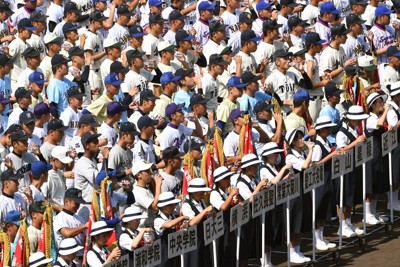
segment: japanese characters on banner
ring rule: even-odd
[[[111,262],[103,266],[106,267],[129,267],[133,264],[129,262],[129,254],[125,254],[127,255],[122,256],[118,259]],[[134,265],[137,266],[145,266],[143,265]]]
[[[223,213],[222,211],[218,213],[214,219],[213,217],[209,218],[203,223],[204,235],[204,241],[205,245],[207,245],[220,237],[224,234],[224,228]]]
[[[295,174],[294,176],[280,181],[276,186],[276,205],[279,205],[295,198],[299,196],[300,194],[300,174]]]
[[[151,245],[145,245],[142,247],[138,249],[134,250],[134,266],[137,267],[150,267],[158,265],[161,263],[161,239],[154,241],[155,242]],[[115,266],[119,267],[119,265]]]
[[[369,137],[366,142],[359,143],[355,146],[354,150],[355,164],[356,167],[363,165],[362,164],[367,162],[371,160],[373,156],[373,137]]]
[[[353,149],[346,151],[344,155],[338,155],[333,157],[332,160],[332,167],[331,171],[332,175],[332,179],[335,179],[339,177],[352,171],[353,169],[354,157],[354,153]]]
[[[250,203],[248,199],[240,204],[237,205],[231,208],[230,213],[230,230],[231,232],[235,230],[241,226],[239,225],[243,225],[247,223],[250,219]]]
[[[188,230],[183,230],[172,233],[168,235],[168,258],[172,258],[180,255],[194,250],[197,249],[197,226],[193,226],[186,229]]]
[[[252,214],[253,219],[254,218],[257,217],[263,213],[263,197],[264,195],[262,191],[260,191],[260,192],[254,195],[253,196]]]
[[[397,147],[398,143],[397,136],[397,128],[396,130],[390,131],[388,131],[383,134],[382,135],[382,156],[384,156],[388,154],[390,152]]]
[[[304,194],[310,191],[319,187],[324,184],[324,165],[325,164],[321,163],[316,165],[305,170],[303,174],[303,188]]]
[[[271,185],[268,189],[265,189],[254,195],[253,195],[252,216],[254,218],[259,216],[268,211],[273,209],[275,206],[275,185]]]

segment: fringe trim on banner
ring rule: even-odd
[[[10,240],[8,236],[5,232],[1,232],[0,237],[0,242],[4,243],[2,245],[3,249],[2,254],[2,259],[1,266],[7,266],[11,265],[10,258],[11,248],[11,244]]]
[[[223,151],[223,147],[222,132],[220,128],[216,127],[215,126],[214,138],[213,142],[214,148],[214,159],[216,163],[217,163],[219,167],[225,165],[225,156]]]

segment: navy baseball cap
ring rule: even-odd
[[[192,107],[197,104],[206,104],[208,101],[203,95],[199,94],[195,94],[190,97],[190,106]]]
[[[26,125],[30,123],[35,122],[35,118],[33,113],[30,111],[26,111],[22,112],[19,116],[19,118],[20,122],[21,122]]]
[[[22,218],[21,219],[22,214],[21,212],[14,210],[12,210],[7,213],[4,220],[4,223],[8,224],[10,223],[14,224],[18,226],[20,226]]]
[[[339,89],[336,84],[335,82],[329,82],[325,85],[324,90],[325,88],[325,95],[336,95],[338,96],[343,92],[345,91]]]
[[[280,0],[280,2],[279,2],[281,6],[286,6],[293,7],[293,8],[298,6],[300,4],[298,4],[293,0]]]
[[[180,80],[182,78],[179,76],[175,76],[171,73],[173,72],[166,72],[161,76],[160,81],[160,83],[163,85],[167,84],[169,82],[176,82]]]
[[[240,77],[236,76],[231,77],[228,81],[227,84],[228,89],[230,87],[235,87],[239,89],[241,89],[245,87],[246,87],[246,83],[243,83]]]
[[[13,57],[11,57],[3,53],[0,53],[0,66],[9,65],[13,64],[17,58],[17,54]]]
[[[70,2],[64,3],[64,14],[66,14],[70,12],[73,12],[77,14],[77,15],[81,15],[81,13],[76,3],[71,1]]]
[[[274,105],[272,104],[267,103],[269,102],[264,101],[260,101],[256,103],[253,109],[255,114],[257,115],[260,112],[273,109],[274,107]]]
[[[82,99],[84,97],[84,93],[82,93],[79,87],[75,86],[71,87],[67,90],[67,96],[68,98],[73,97],[77,99]]]
[[[70,127],[64,125],[63,121],[59,119],[54,119],[50,121],[49,120],[48,127],[47,126],[49,132],[51,130],[56,131],[64,131],[68,129]]]
[[[38,116],[46,114],[49,114],[50,112],[50,108],[46,103],[42,102],[41,102],[37,104],[36,104],[34,108],[34,115]]]
[[[5,12],[11,16],[14,12],[11,10],[10,3],[9,3],[6,1],[1,1],[0,4],[0,11],[4,11]]]
[[[175,37],[176,44],[178,44],[183,41],[190,41],[194,38],[196,37],[188,34],[187,31],[183,30],[179,30],[176,34]]]
[[[121,124],[120,129],[120,133],[128,133],[133,136],[138,135],[140,135],[139,131],[138,133],[135,126],[132,122],[125,122]]]
[[[191,139],[189,139],[184,143],[184,147],[183,148],[184,152],[187,153],[192,150],[201,150],[201,148],[206,144],[198,138],[196,138],[188,137]]]
[[[83,146],[85,146],[95,140],[99,140],[98,139],[99,136],[100,138],[101,134],[94,134],[93,132],[89,131],[81,137],[81,142]]]
[[[106,178],[107,175],[110,178],[114,178],[116,176],[117,172],[117,170],[115,169],[106,173],[105,170],[101,170],[96,176],[96,182],[98,186],[100,186],[102,181]]]
[[[149,17],[149,24],[162,23],[166,22],[167,20],[164,19],[161,15],[161,14],[156,13],[158,14],[150,14]]]
[[[273,53],[273,59],[276,60],[278,58],[282,58],[294,55],[291,52],[287,51],[284,49],[279,49],[277,50]]]
[[[212,21],[209,26],[209,30],[210,32],[221,31],[225,31],[227,26],[229,26],[224,24],[219,20],[215,20],[217,21]]]
[[[304,89],[300,89],[294,94],[293,99],[295,101],[306,101],[313,100],[313,98],[311,98],[308,91]]]
[[[27,141],[29,138],[28,137],[22,129],[23,128],[18,128],[20,129],[15,132],[11,133],[11,136],[10,137],[12,142],[23,141]]]
[[[129,72],[129,69],[124,67],[120,61],[114,61],[110,66],[110,73],[121,73],[125,74]]]
[[[30,20],[33,22],[46,22],[46,21],[48,17],[48,16],[45,15],[42,11],[37,10],[33,11],[30,15]]]
[[[175,73],[176,76],[180,76],[181,78],[182,79],[193,74],[194,73],[194,69],[192,68],[186,69],[186,70],[182,68],[178,69]]]
[[[323,40],[321,39],[319,34],[315,32],[310,32],[306,34],[305,41],[307,45],[310,44],[322,44],[326,42],[326,40]]]
[[[107,115],[112,116],[122,112],[128,110],[128,106],[124,105],[123,106],[120,102],[114,101],[112,102],[110,102],[107,106]]]
[[[7,169],[1,174],[0,179],[2,181],[12,180],[16,180],[16,181],[23,178],[25,176],[21,174],[17,172],[18,173],[14,173],[13,169]]]
[[[151,90],[145,89],[140,92],[140,99],[143,100],[152,100],[154,101],[160,98],[159,97],[155,96]]]
[[[135,14],[129,10],[129,6],[125,4],[123,4],[117,8],[117,14],[119,15],[132,16]]]
[[[109,73],[111,74],[107,75],[104,82],[105,82],[105,86],[106,85],[110,84],[114,86],[119,86],[124,82],[120,80],[119,79],[116,73]]]
[[[74,24],[70,22],[66,22],[63,26],[62,29],[64,36],[67,32],[71,31],[76,30],[80,28],[80,26],[76,25],[74,25]]]
[[[17,27],[19,29],[23,29],[23,28],[28,30],[31,31],[37,30],[37,28],[32,25],[31,20],[27,18],[24,18],[22,19],[18,22]]]
[[[331,35],[334,36],[341,35],[345,35],[352,31],[351,30],[346,28],[343,24],[338,24],[340,25],[335,25],[331,27]]]
[[[391,56],[400,57],[400,51],[397,46],[392,46],[388,47],[388,48],[386,53],[387,57],[393,57]]]
[[[262,0],[260,1],[256,4],[256,8],[257,12],[270,8],[272,5],[273,4]]]
[[[88,204],[82,197],[82,191],[76,188],[68,188],[65,192],[64,198],[71,199],[80,204]]]
[[[368,2],[370,1],[366,0],[350,0],[350,5],[368,5]],[[396,6],[395,3],[395,1],[392,1],[394,5],[395,6]]]
[[[245,23],[249,24],[254,22],[254,20],[252,18],[251,14],[247,12],[242,12],[239,16],[239,23]]]
[[[144,36],[144,32],[142,27],[138,25],[133,25],[129,28],[129,32],[130,36],[137,38],[142,37]]]
[[[335,14],[335,15],[340,13],[340,10],[336,9],[333,3],[331,2],[325,2],[320,5],[320,12],[323,13],[328,13]]]
[[[71,61],[71,60],[68,59],[64,57],[64,56],[60,54],[57,54],[52,57],[51,62],[52,67],[65,64],[69,64],[67,63]]]
[[[169,14],[168,19],[169,21],[178,20],[184,21],[185,18],[187,18],[187,16],[185,16],[178,10],[174,10]]]
[[[29,58],[33,58],[38,57],[40,56],[40,52],[33,47],[29,47],[27,48],[23,51],[21,55],[26,59]]]
[[[94,12],[89,15],[89,21],[104,21],[108,19],[108,17],[105,17],[101,11],[95,10]],[[104,2],[106,2],[106,0],[102,1]],[[101,2],[101,1],[97,1],[100,2]],[[95,2],[94,0],[93,2]]]
[[[213,65],[213,64],[222,66],[230,64],[227,61],[223,60],[223,59],[222,55],[218,54],[213,54],[211,55],[210,56],[209,61],[209,65]]]
[[[45,83],[44,74],[41,72],[36,71],[32,73],[29,76],[29,82],[33,82],[39,85],[41,85]]]
[[[278,24],[276,20],[269,19],[265,19],[267,20],[264,20],[262,26],[263,24],[263,29],[265,30],[270,29],[270,30],[274,29],[278,29],[284,25],[282,24]]]
[[[149,0],[148,2],[149,6],[160,6],[164,3],[162,1],[158,0]]]
[[[0,103],[4,104],[4,105],[8,104],[12,102],[10,99],[6,98],[5,99],[5,95],[0,93]]]
[[[307,20],[303,20],[301,19],[297,16],[293,16],[288,19],[288,25],[289,29],[293,29],[292,28],[300,25],[301,26],[306,26],[308,25]]]
[[[82,115],[79,120],[79,124],[88,124],[92,126],[93,127],[100,127],[100,125],[97,120],[95,116],[92,114],[82,114]]]
[[[393,10],[389,10],[386,6],[387,5],[380,5],[382,6],[378,6],[375,11],[375,17],[378,18],[380,16],[385,15],[389,15],[393,13],[394,12]]]
[[[198,3],[198,8],[199,12],[205,10],[213,10],[215,9],[215,5],[211,4],[208,1],[205,1],[201,2],[199,5]]]
[[[46,164],[45,162],[41,161],[36,161],[31,164],[31,169],[32,175],[37,176],[45,173],[52,169],[52,165],[50,164]]]
[[[350,25],[357,24],[362,24],[366,22],[366,20],[362,20],[357,14],[350,14],[350,15],[346,17],[346,23],[347,27],[350,27]]]
[[[23,87],[19,87],[19,89],[18,87],[15,93],[15,97],[17,101],[22,98],[30,98],[32,93],[32,91],[31,90],[27,90]]]
[[[73,46],[75,47],[71,47],[68,51],[68,55],[71,60],[73,56],[79,56],[83,57],[84,55],[84,50],[78,46]]]
[[[145,54],[145,52],[142,52],[137,49],[133,49],[131,50],[130,50],[126,52],[126,56],[129,63],[132,59],[137,58],[142,58]]]
[[[179,111],[182,111],[185,106],[185,103],[178,104],[172,103],[168,105],[165,110],[166,116],[169,117],[173,114]]]
[[[253,74],[253,73],[249,71],[242,73],[241,79],[243,83],[248,84],[252,82],[256,82],[262,79],[262,77],[261,75],[257,75],[259,76]]]
[[[239,109],[234,109],[230,114],[230,118],[232,121],[232,122],[239,117],[243,116],[244,114],[248,114],[248,111],[244,111]]]
[[[137,122],[138,129],[141,131],[145,126],[154,126],[158,124],[159,122],[158,120],[154,120],[149,117],[150,116],[145,115],[141,117],[140,117],[138,121]]]
[[[241,42],[253,41],[256,42],[260,41],[262,39],[259,35],[258,37],[253,30],[246,30],[241,33]]]

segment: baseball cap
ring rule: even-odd
[[[29,82],[33,82],[39,85],[44,84],[45,82],[44,76],[42,72],[34,71],[36,72],[31,73],[29,76]]]
[[[110,84],[114,86],[119,86],[121,85],[123,81],[119,80],[118,75],[115,73],[111,73],[107,75],[104,82],[106,86]]]
[[[0,94],[0,103],[4,104],[4,105],[8,104],[12,102],[10,99],[6,98],[4,94]]]
[[[37,10],[33,11],[30,15],[30,20],[33,22],[46,22],[46,21],[48,17],[48,16],[43,13],[43,12],[39,10]]]
[[[168,41],[161,41],[160,43],[159,41],[157,48],[158,52],[165,51],[174,51],[175,47],[176,46]]]
[[[48,122],[48,131],[52,130],[55,131],[64,131],[68,129],[69,128],[68,126],[64,126],[63,121],[59,119],[54,119]]]
[[[129,32],[130,36],[135,37],[135,38],[142,37],[144,36],[144,32],[142,27],[138,25],[133,25],[129,28]]]
[[[68,98],[73,97],[77,99],[82,99],[84,95],[79,87],[75,86],[71,87],[67,90],[67,96]]]
[[[167,84],[169,82],[176,82],[180,80],[182,78],[179,76],[175,76],[171,73],[173,72],[166,72],[161,76],[160,81],[160,83],[163,85]]]
[[[174,158],[180,158],[185,155],[183,154],[185,153],[179,152],[179,149],[175,146],[170,146],[172,147],[168,147],[163,150],[162,153],[163,158],[167,159]]]
[[[52,67],[59,66],[57,65],[69,64],[67,63],[71,61],[71,60],[64,57],[64,56],[60,54],[56,54],[52,57],[51,62]]]
[[[389,10],[386,5],[382,5],[378,6],[375,10],[375,17],[378,18],[380,16],[385,15],[389,15],[393,13],[394,12],[393,10]]]
[[[143,160],[141,160],[134,162],[132,165],[132,175],[136,175],[140,172],[142,171],[149,170],[151,169],[153,164],[152,163],[148,163]]]
[[[217,54],[224,55],[232,53],[232,47],[230,46],[224,46],[220,45],[217,49],[217,51],[216,49]]]
[[[325,86],[325,95],[335,95],[339,96],[343,91],[344,90],[340,90],[337,86],[335,82],[328,82]]]
[[[197,104],[206,104],[208,102],[206,98],[203,95],[199,94],[193,94],[190,98],[190,106],[192,107]]]
[[[218,54],[214,54],[210,55],[209,61],[209,65],[220,65],[222,66],[230,64],[226,61],[224,61],[222,55]]]
[[[233,76],[228,80],[227,85],[228,89],[230,87],[235,87],[239,89],[243,89],[247,84],[243,82],[242,83],[241,77],[235,76]]]
[[[164,3],[162,1],[158,0],[149,0],[148,4],[150,5],[148,6],[160,6]]]
[[[268,19],[267,19],[263,21],[263,30],[272,29],[278,29],[284,25],[282,24],[278,24],[276,20]]]
[[[9,65],[13,64],[14,62],[17,58],[17,56],[11,57],[3,53],[0,53],[0,66]]]
[[[162,23],[164,23],[166,20],[161,16],[162,15],[157,13],[155,14],[153,13],[149,15],[149,24]]]
[[[137,122],[138,129],[141,131],[145,126],[154,126],[158,124],[158,120],[154,120],[149,117],[150,116],[145,115],[141,117],[140,117],[138,121]]]
[[[22,213],[18,211],[14,210],[7,212],[6,217],[5,215],[4,223],[8,224],[10,223],[14,224],[18,226],[20,226],[21,219]]]
[[[268,2],[261,0],[263,1],[259,1],[256,5],[256,9],[258,13],[260,11],[262,10],[270,8],[272,5],[273,4]]]
[[[256,82],[262,79],[262,76],[260,75],[255,75],[251,72],[249,71],[242,73],[241,79],[243,83],[248,84],[252,82]]]
[[[252,23],[255,21],[252,18],[251,14],[247,12],[242,12],[239,16],[239,23],[245,23],[250,24],[248,23]]]
[[[205,10],[213,10],[215,9],[215,5],[212,4],[207,1],[205,1],[201,2],[199,5],[198,3],[198,8],[199,12]]]
[[[81,141],[81,142],[84,147],[88,144],[95,140],[99,141],[98,140],[98,136],[99,137],[102,135],[100,134],[94,134],[94,133],[90,131],[88,132],[82,136]]]
[[[61,161],[62,163],[67,164],[68,164],[74,160],[69,156],[69,152],[67,147],[63,146],[57,146],[55,147],[54,147],[51,153],[51,155],[52,157],[57,159]]]
[[[280,0],[280,5],[283,6],[296,7],[300,4],[298,4],[293,0]]]
[[[369,1],[367,0],[350,0],[349,3],[350,1],[350,5],[367,5]],[[395,2],[393,1],[392,1],[393,3]]]
[[[33,113],[30,111],[26,111],[22,112],[19,116],[19,118],[20,122],[21,122],[26,125],[30,123],[35,122],[35,118]]]
[[[293,100],[296,101],[309,101],[314,99],[312,98],[311,98],[308,91],[304,89],[298,89],[300,90],[296,91],[293,97]]]
[[[12,15],[14,12],[11,10],[10,3],[6,1],[1,1],[0,4],[0,11],[3,11],[10,15]]]
[[[27,134],[26,136],[25,132],[21,129],[15,132],[11,133],[11,136],[10,137],[12,142],[21,141],[27,141],[28,139]]]
[[[108,176],[108,178],[113,179],[111,178],[116,178],[117,170],[115,169],[111,170],[113,171],[106,172],[103,168],[96,176],[96,183],[99,187],[100,186],[102,181]]]
[[[100,2],[105,2],[106,4],[107,0],[92,0],[93,3]]]
[[[80,204],[88,204],[82,197],[82,191],[76,188],[68,188],[65,192],[64,198],[66,198],[71,199]]]
[[[59,43],[61,42],[63,38],[57,35],[53,32],[53,33],[48,34],[44,36],[44,43],[46,44],[55,43]]]
[[[210,32],[221,31],[225,31],[227,26],[229,26],[224,24],[219,20],[214,20],[216,21],[212,21],[209,26],[209,30]]]
[[[119,15],[132,16],[135,14],[129,10],[129,6],[125,4],[123,4],[121,5],[117,8],[117,14]]]
[[[178,69],[175,73],[176,76],[180,76],[182,80],[184,77],[185,79],[185,77],[193,74],[194,73],[194,69],[192,68],[186,69],[186,70],[182,68]]]
[[[326,40],[323,40],[321,39],[319,34],[315,32],[309,32],[308,34],[307,32],[305,39],[306,45],[313,44],[322,44],[326,42]]]
[[[114,101],[112,102],[110,102],[107,106],[107,115],[112,116],[114,115],[128,110],[128,106],[124,105],[123,106],[120,102]]]
[[[140,92],[140,99],[143,100],[152,100],[154,101],[160,98],[159,97],[155,96],[151,90],[145,89]]]
[[[241,33],[241,42],[245,42],[252,41],[257,42],[261,40],[262,39],[259,35],[258,37],[253,30],[246,30]]]
[[[82,13],[80,12],[76,3],[71,1],[71,2],[64,3],[64,14],[66,14],[70,12],[74,12],[79,15]]]
[[[82,114],[82,115],[79,120],[79,124],[88,124],[92,126],[93,127],[100,127],[100,125],[97,121],[96,117],[92,114]]]
[[[41,102],[37,104],[36,104],[34,108],[34,115],[38,116],[50,113],[50,108],[46,103],[42,102]]]
[[[182,13],[178,10],[174,10],[169,14],[168,19],[170,21],[176,20],[180,20],[182,21],[186,18],[187,18],[186,16],[182,15]]]
[[[32,25],[31,20],[27,18],[24,18],[22,19],[18,22],[17,27],[19,29],[23,29],[23,28],[28,30],[31,31],[37,30],[37,28]]]
[[[393,57],[391,56],[400,57],[400,51],[397,46],[390,46],[387,50],[386,54],[388,58],[389,57]]]
[[[354,65],[347,65],[349,66],[345,66],[344,69],[345,72],[348,77],[351,76],[353,76],[357,74],[357,67]]]
[[[94,12],[89,15],[89,21],[95,20],[96,21],[104,21],[108,19],[108,17],[105,17],[101,11],[95,10]],[[104,2],[106,2],[105,0]]]
[[[178,44],[183,41],[189,41],[196,37],[191,35],[190,35],[186,32],[188,31],[182,30],[180,30],[176,33],[175,38],[176,44]]]
[[[62,29],[64,36],[67,32],[71,31],[76,30],[80,28],[80,26],[76,25],[74,25],[74,24],[70,22],[66,22],[63,26]]]
[[[126,52],[127,61],[128,59],[129,63],[132,59],[137,58],[142,58],[145,53],[146,52],[142,52],[137,49],[133,49]]]
[[[46,164],[45,162],[41,161],[36,161],[31,164],[31,169],[32,175],[37,176],[45,173],[52,169],[52,165],[50,164]]]
[[[393,6],[395,8],[400,8],[400,0],[392,0]]]
[[[13,169],[6,169],[1,175],[0,177],[1,181],[13,180],[17,180],[16,181],[23,178],[25,176],[21,174],[17,172],[18,173],[14,173]]]
[[[104,40],[104,48],[119,48],[124,44],[117,39],[119,38],[114,37],[109,37]]]
[[[140,133],[136,131],[136,129],[135,125],[131,122],[125,122],[121,124],[120,129],[120,133],[127,133],[133,136],[138,135],[140,135]]]
[[[331,2],[325,2],[320,5],[320,12],[323,13],[339,14],[340,12],[340,10],[336,9],[333,3]]]
[[[232,122],[239,117],[243,116],[245,114],[249,114],[247,113],[249,112],[238,109],[234,109],[230,114],[230,118],[232,121]]]
[[[120,61],[114,61],[110,66],[110,73],[121,73],[125,74],[129,72],[129,69],[124,67]]]
[[[346,28],[345,25],[341,24],[337,25],[335,25],[331,27],[331,35],[334,36],[341,35],[345,35],[352,31],[351,30]]]
[[[190,137],[191,138],[185,141],[183,148],[184,152],[187,153],[192,150],[199,150],[203,147],[205,143],[203,142],[198,138],[194,138]]]
[[[22,98],[30,98],[32,93],[32,91],[31,90],[27,90],[23,87],[19,87],[19,89],[18,87],[15,93],[15,97],[17,101]]]
[[[305,54],[307,51],[308,50],[299,45],[295,45],[295,46],[290,47],[289,52],[293,54],[295,56],[299,56]]]
[[[182,111],[185,105],[185,103],[178,104],[174,103],[169,104],[166,108],[165,111],[166,116],[169,117],[173,114],[174,114],[179,111]]]
[[[375,62],[374,58],[373,57],[368,55],[363,55],[365,56],[358,57],[358,66],[363,68],[366,71],[372,71],[377,69],[377,67],[374,62]]]
[[[276,60],[278,58],[282,58],[294,55],[292,53],[283,49],[280,49],[276,50],[273,54],[273,59]]]
[[[44,202],[45,201],[35,201],[30,205],[29,206],[29,213],[32,214],[32,212],[36,212],[41,213],[43,214],[46,210],[46,206]],[[44,164],[46,165],[45,162]]]
[[[253,109],[255,114],[257,115],[258,113],[266,110],[270,110],[274,108],[274,105],[272,104],[267,103],[269,102],[264,101],[260,101],[255,104]]]
[[[348,28],[352,25],[355,24],[362,24],[366,22],[366,20],[362,20],[357,14],[351,14],[346,17],[346,24]]]
[[[16,132],[23,129],[21,127],[19,124],[12,124],[12,126],[11,124],[5,132],[4,135],[10,134]]]
[[[25,49],[21,55],[26,59],[27,58],[31,58],[38,57],[40,56],[40,52],[34,48],[33,47],[29,47]]]
[[[307,20],[303,20],[301,19],[297,16],[293,16],[288,19],[288,25],[289,29],[291,29],[296,26],[300,25],[302,26],[306,26],[308,25]]]
[[[78,46],[74,46],[72,47],[68,50],[68,54],[70,59],[74,56],[84,56],[84,50]]]

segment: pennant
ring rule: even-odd
[[[184,165],[184,170],[182,188],[182,194],[186,195],[187,194],[188,194],[187,190],[189,185],[189,182],[194,178],[195,178],[193,162],[193,158],[190,153],[188,153],[184,156],[183,167]]]
[[[206,145],[206,147],[201,163],[201,176],[205,181],[208,187],[212,188],[214,182],[213,179],[213,172],[215,168],[215,165],[213,156],[213,152],[214,148],[211,142]]]
[[[27,266],[29,261],[30,251],[29,242],[26,223],[22,219],[21,224],[21,225],[18,231],[14,245],[15,245],[12,263],[10,267],[20,267]]]
[[[241,129],[239,137],[239,155],[244,156],[244,155],[254,153],[254,149],[252,139],[252,130],[251,126],[250,117],[249,115],[245,115],[244,118],[244,124]]]

